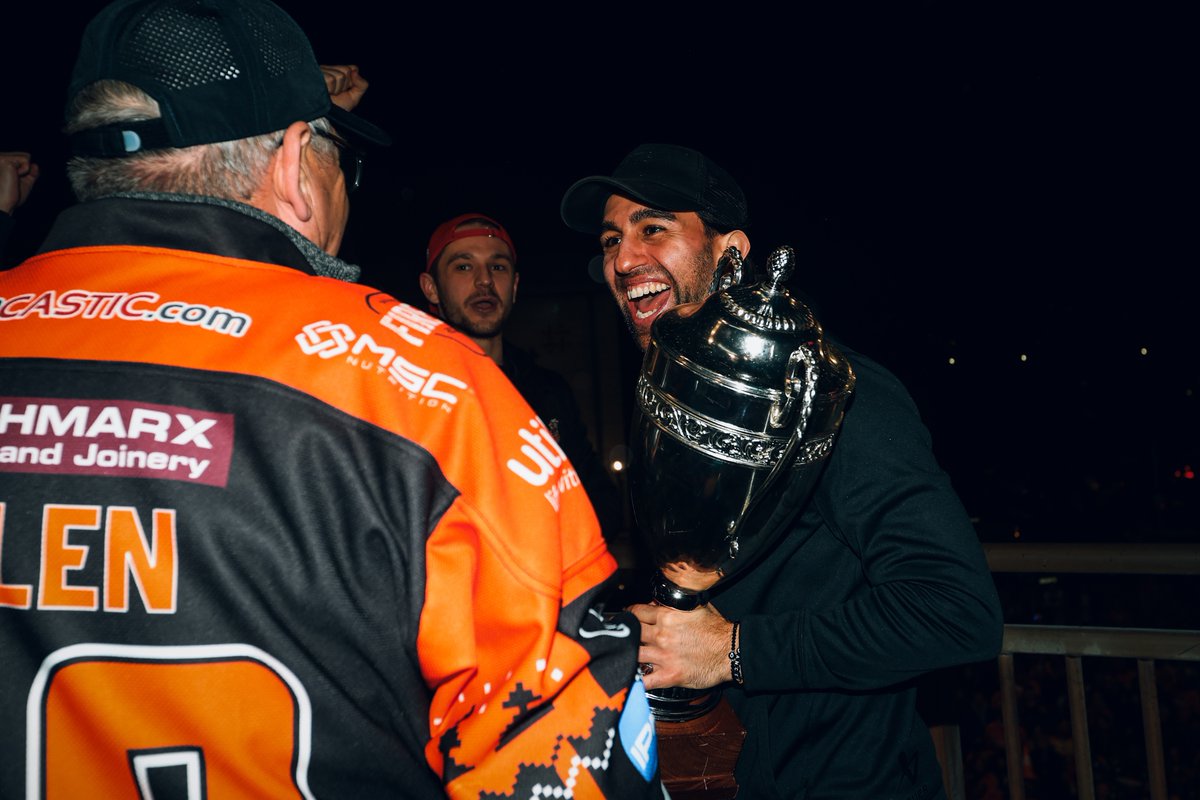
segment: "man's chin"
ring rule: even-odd
[[[653,323],[653,318],[645,321],[645,325],[635,322],[632,317],[626,314],[625,319],[630,334],[640,349],[643,353],[647,348],[651,337],[651,331],[649,323]]]
[[[475,316],[467,316],[459,314],[446,319],[449,323],[462,332],[474,338],[493,338],[501,334],[505,323],[505,314],[489,315],[483,318]]]
[[[462,329],[472,337],[479,339],[491,339],[500,336],[502,332],[502,326],[498,325],[492,326],[473,326]]]

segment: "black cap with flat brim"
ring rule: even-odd
[[[325,117],[344,135],[377,145],[389,145],[392,139],[377,126],[334,105],[307,37],[290,16],[269,0],[118,0],[103,9],[87,26],[72,76],[68,98],[94,82],[109,79],[134,85],[159,102],[161,118],[103,126],[72,134],[72,152],[78,155],[113,157],[151,149],[184,147],[243,139],[285,129],[289,124]]]
[[[610,197],[616,193],[661,211],[695,212],[709,224],[724,232],[744,227],[748,221],[748,209],[742,190],[728,172],[697,151],[681,146],[665,144],[642,144],[623,159],[611,176],[591,176],[578,181],[565,192],[560,209],[562,219],[568,227],[584,233],[599,234],[605,208]]]

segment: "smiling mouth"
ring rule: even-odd
[[[637,285],[627,290],[626,296],[634,315],[637,320],[643,320],[651,318],[665,309],[670,296],[667,292],[671,288],[668,284],[660,282],[645,282]]]

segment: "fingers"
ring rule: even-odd
[[[728,644],[731,625],[713,606],[705,605],[688,612],[657,605],[643,605],[629,608],[642,622],[641,645],[638,652],[638,663],[651,665],[649,672],[643,669],[644,682],[647,689],[677,686],[694,689],[706,689],[728,680]]]
[[[23,175],[19,171],[18,205],[23,204],[27,198],[38,178],[40,173],[38,165],[30,161]]]
[[[672,670],[663,666],[671,661],[669,653],[656,645],[656,627],[659,615],[665,608],[656,604],[634,604],[625,609],[636,616],[640,624],[641,638],[638,656],[639,670],[642,676],[644,687],[648,690],[663,688],[676,685]]]
[[[11,214],[15,208],[24,203],[38,175],[37,165],[32,162],[29,154],[21,152],[0,152],[0,211]]]
[[[688,671],[680,666],[678,659],[668,652],[659,648],[649,647],[640,647],[638,653],[638,661],[643,678],[644,687],[649,690],[673,687],[687,687],[693,682]]]
[[[31,155],[26,152],[13,151],[11,152],[0,152],[0,163],[16,164],[21,170],[28,169],[31,162]]]
[[[357,67],[353,65],[320,65],[320,69],[323,74],[327,90],[331,96],[336,95],[347,90],[352,84],[352,73],[357,71]]]
[[[356,65],[321,65],[320,68],[325,79],[326,87],[334,104],[347,111],[351,110],[358,104],[368,87],[368,83],[360,74]]]
[[[656,624],[659,606],[648,604],[634,604],[625,609],[633,614],[643,626]]]

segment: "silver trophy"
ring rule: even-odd
[[[720,261],[713,293],[704,302],[678,305],[656,319],[640,372],[631,438],[630,489],[634,517],[658,568],[652,592],[657,603],[689,611],[708,601],[708,594],[769,551],[788,526],[773,514],[785,488],[790,498],[806,499],[832,446],[855,381],[853,371],[842,355],[822,339],[822,329],[807,306],[791,295],[785,285],[795,264],[794,250],[782,246],[769,255],[765,280],[743,286],[741,257],[732,247]],[[707,713],[720,700],[720,693],[674,688],[649,693],[652,709],[658,720],[689,720]],[[663,571],[697,577],[680,583],[669,579]]]

